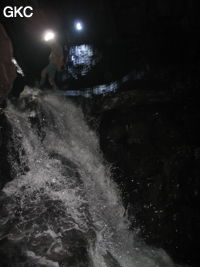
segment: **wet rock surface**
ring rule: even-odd
[[[101,142],[102,148],[108,160],[113,163],[114,170],[113,171],[115,179],[122,190],[124,201],[127,206],[129,215],[132,219],[133,229],[137,226],[140,228],[141,234],[148,243],[164,248],[175,258],[184,262],[193,262],[197,264],[199,260],[198,252],[199,228],[199,188],[200,190],[199,177],[200,172],[199,165],[199,132],[198,128],[199,114],[199,107],[191,107],[189,111],[185,111],[183,107],[169,105],[162,105],[143,107],[126,108],[109,112],[104,115],[101,126]]]
[[[88,117],[91,124],[99,132],[101,145],[105,157],[113,166],[113,177],[121,189],[123,198],[133,229],[139,229],[139,235],[143,237],[146,242],[151,245],[164,248],[177,262],[194,266],[198,266],[200,261],[198,248],[200,223],[199,201],[200,197],[200,184],[199,180],[200,170],[200,132],[199,128],[200,110],[198,101],[199,97],[199,79],[197,75],[198,66],[183,71],[174,68],[152,74],[152,82],[150,87],[146,88],[147,80],[125,82],[117,93],[96,97],[91,100],[83,99],[81,103]],[[162,83],[161,88],[155,86]],[[93,114],[93,120],[89,117]]]

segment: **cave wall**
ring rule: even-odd
[[[103,113],[99,129],[100,133],[101,146],[106,159],[113,165],[113,177],[121,189],[124,202],[131,220],[133,229],[139,228],[140,235],[150,244],[155,246],[164,248],[177,262],[188,263],[192,266],[198,266],[199,260],[198,244],[200,224],[199,217],[199,203],[200,197],[199,193],[200,185],[199,179],[200,171],[200,142],[199,137],[200,133],[198,125],[200,117],[200,111],[198,105],[184,105],[176,103],[165,103],[138,105],[126,107],[126,101],[121,106]]]
[[[195,0],[177,0],[173,1],[169,0],[152,0],[154,1],[141,0],[127,1],[118,0],[110,3],[113,10],[118,39],[128,49],[127,53],[131,57],[143,56],[151,64],[167,64],[188,62],[198,55],[198,61],[199,59],[199,41],[200,21],[198,12],[199,8],[199,2]]]

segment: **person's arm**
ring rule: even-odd
[[[11,41],[6,32],[3,26],[3,25],[0,24],[0,97],[4,97],[8,95],[11,90],[13,86],[14,81],[16,77],[16,68],[13,63],[12,61],[13,57],[13,49]]]

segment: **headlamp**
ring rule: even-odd
[[[49,30],[50,31],[46,31],[44,34],[44,41],[47,42],[51,41],[55,39],[55,33],[54,32]]]
[[[83,26],[81,22],[76,22],[75,25],[76,30],[78,31],[82,31],[83,30]]]

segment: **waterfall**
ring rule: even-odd
[[[135,236],[135,233],[129,230],[129,222],[125,215],[125,211],[120,198],[120,191],[112,180],[110,166],[105,161],[100,150],[97,134],[87,125],[82,110],[66,98],[52,93],[41,93],[37,90],[26,87],[16,106],[9,103],[5,113],[12,127],[14,144],[19,156],[18,161],[10,151],[9,159],[12,164],[13,174],[13,180],[5,185],[0,196],[1,203],[0,210],[0,254],[5,263],[0,266],[20,266],[85,267],[170,267],[176,266],[163,249],[155,249],[147,246]]]

